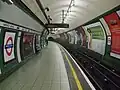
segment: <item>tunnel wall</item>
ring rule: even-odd
[[[112,70],[120,73],[120,41],[119,43],[120,37],[120,6],[118,6],[102,15],[85,24],[81,25],[78,27],[68,32],[67,32],[60,34],[61,37],[56,39],[56,41],[60,43],[67,48],[71,49],[78,50],[85,54],[86,54],[91,57],[95,59],[96,61],[100,61],[103,65]],[[66,37],[67,35],[67,39]]]
[[[43,38],[41,42],[41,34],[40,32],[37,32],[31,29],[20,26],[15,25],[10,23],[5,22],[1,22],[0,20],[0,80],[2,80],[6,75],[10,75],[8,74],[13,71],[18,67],[22,65],[24,63],[31,57],[35,55],[45,46],[41,47],[41,44],[42,43],[43,43],[42,45],[44,45],[44,40]]]
[[[14,5],[8,5],[8,4],[1,1],[0,2],[0,81],[7,77],[9,75],[14,71],[20,67],[22,65],[29,60],[29,58],[33,57],[34,56],[41,51],[42,48],[45,47],[46,43],[46,35],[49,33],[44,33],[42,34],[43,30],[44,32],[48,32],[47,31],[43,26],[39,24],[29,16],[13,4]]]

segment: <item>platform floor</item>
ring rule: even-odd
[[[50,42],[49,41],[49,46],[44,49],[43,49],[41,53],[35,57],[32,58],[32,60],[30,60],[15,72],[6,79],[0,84],[0,90],[70,90],[70,87],[64,62],[61,52],[57,44]]]

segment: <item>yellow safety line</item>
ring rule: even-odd
[[[83,90],[82,86],[80,82],[74,69],[70,61],[65,53],[64,53],[66,60],[67,60],[72,72],[74,78],[78,88],[78,90]]]

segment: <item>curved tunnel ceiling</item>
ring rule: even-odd
[[[120,0],[75,0],[75,6],[72,7],[68,17],[65,19],[65,23],[69,23],[70,24],[70,28],[68,29],[63,29],[62,28],[63,32],[74,28],[79,26],[79,25],[83,24],[88,21],[98,16],[111,9],[115,7],[116,6],[120,5]],[[72,0],[40,0],[43,6],[45,7],[49,7],[50,11],[47,12],[46,10],[47,15],[51,15],[50,16],[52,19],[52,21],[50,22],[55,23],[61,23],[62,21],[62,10],[68,11],[67,10],[69,5],[71,1]],[[28,3],[30,5],[34,3]],[[26,0],[21,0],[24,1],[28,1]]]

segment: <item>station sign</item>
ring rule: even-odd
[[[49,23],[51,24],[47,24],[45,25],[49,28],[69,28],[69,24],[61,23]]]
[[[15,50],[14,44],[15,42],[14,43],[15,39],[15,34],[17,33],[11,32],[7,32],[5,33],[4,44],[4,61],[7,62],[15,58],[14,50]]]

